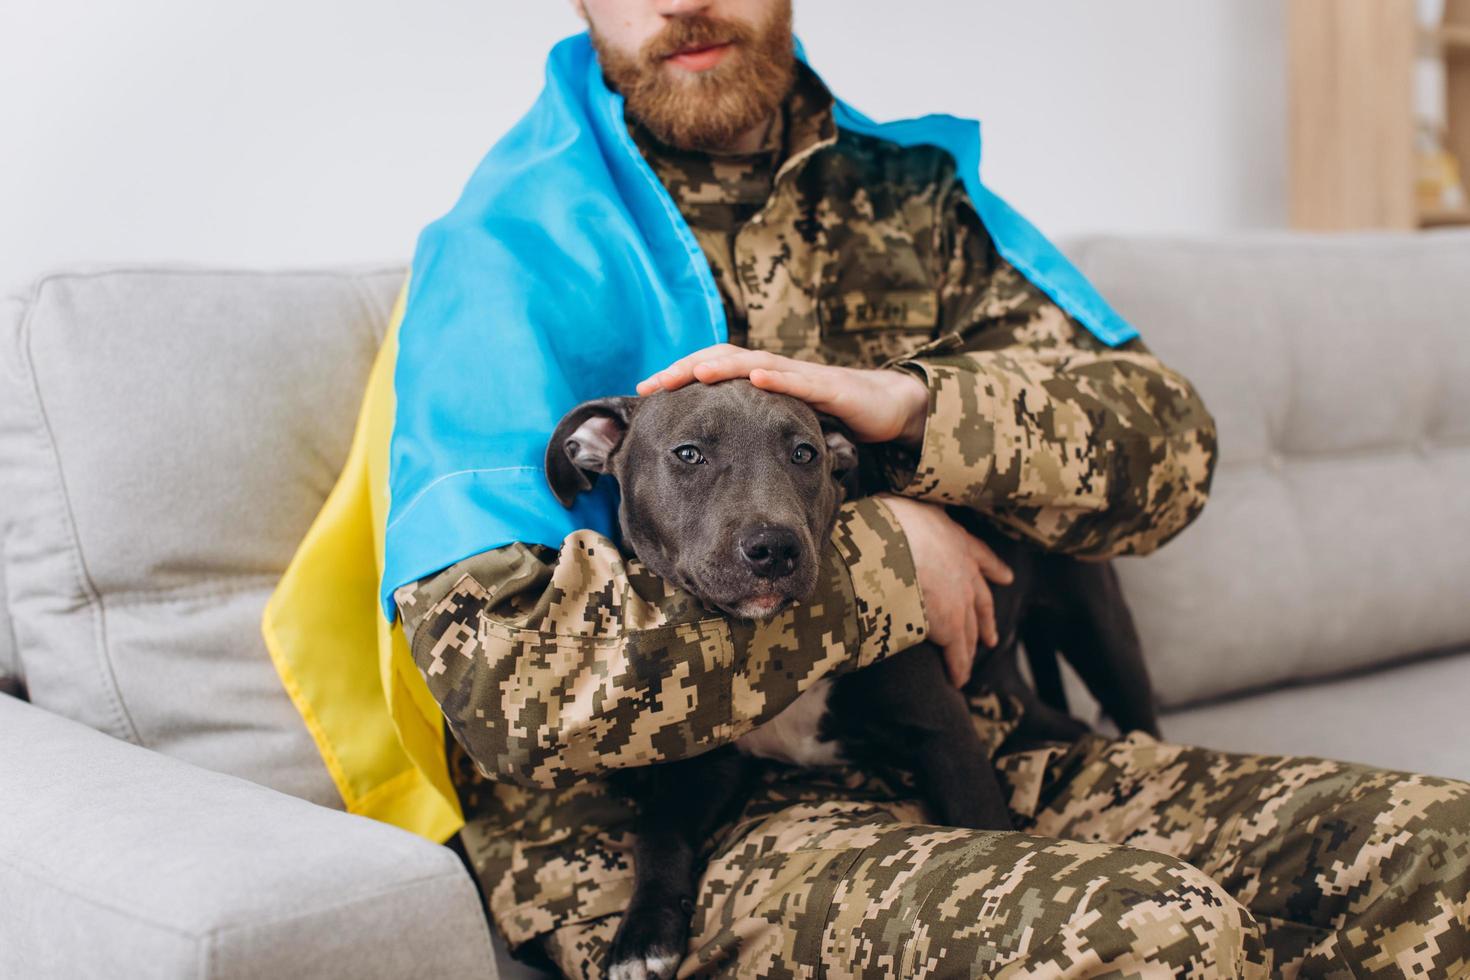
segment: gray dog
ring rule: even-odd
[[[546,472],[554,493],[566,507],[602,473],[619,481],[621,543],[657,575],[737,619],[766,619],[811,596],[841,502],[877,482],[863,473],[858,449],[842,426],[795,398],[761,391],[743,379],[649,395],[600,399],[580,404],[561,420],[547,447]],[[748,755],[803,765],[848,762],[893,766],[911,773],[931,812],[944,825],[997,830],[1012,829],[1001,785],[972,724],[965,696],[949,683],[938,647],[923,643],[862,670],[815,683],[779,716],[724,749],[627,773],[627,788],[638,804],[634,894],[614,939],[608,965],[613,980],[672,976],[684,953],[699,873],[697,855],[721,819],[739,799]],[[1137,638],[1110,566],[1050,556],[1005,536],[967,511],[950,512],[990,545],[1016,574],[1011,587],[995,590],[999,648],[978,661],[966,690],[990,689],[1013,695],[1024,707],[1018,740],[1073,740],[1089,729],[1065,713],[1055,667],[1057,651],[1074,664],[1119,727],[1158,731]],[[1023,639],[1040,687],[1052,703],[1042,700],[1018,673],[1018,647]]]

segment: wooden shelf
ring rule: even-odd
[[[1470,225],[1470,207],[1456,210],[1439,210],[1420,213],[1419,218],[1419,225],[1424,228],[1447,227],[1465,225]]]
[[[1470,0],[1445,0],[1441,23],[1421,28],[1416,0],[1290,0],[1286,7],[1289,43],[1290,221],[1293,228],[1312,231],[1425,228],[1470,225],[1470,208],[1419,212],[1416,190],[1421,164],[1416,149],[1421,124],[1415,108],[1416,64],[1422,57],[1443,63],[1444,107],[1444,149],[1456,159],[1462,184],[1470,182]]]
[[[1424,31],[1421,36],[1423,43],[1432,50],[1442,50],[1448,52],[1463,52],[1470,53],[1470,26],[1460,25],[1446,25],[1438,28]]]
[[[1369,229],[1411,230],[1418,227],[1415,187],[1416,162],[1413,106],[1416,39],[1420,36],[1415,0],[1293,0],[1286,6],[1291,53],[1289,58],[1290,224],[1299,231],[1347,231]]]

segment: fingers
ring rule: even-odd
[[[1014,579],[1014,573],[990,548],[978,539],[971,537],[970,552],[975,561],[978,574],[974,583],[974,604],[979,624],[979,637],[987,647],[994,648],[999,644],[994,598],[988,582],[995,582],[1002,585],[1010,585]]]
[[[972,537],[978,566],[982,575],[987,579],[1002,585],[1010,585],[1014,579],[1014,575],[1012,571],[994,552],[988,545],[978,539]]]
[[[638,395],[647,395],[660,390],[676,390],[694,380],[692,373],[687,367],[672,366],[667,369],[638,383],[635,389]]]
[[[753,371],[763,368],[769,370],[781,369],[795,363],[782,356],[760,351],[741,351],[701,362],[693,367],[695,377],[703,383],[714,383],[735,378],[749,377]]]
[[[834,383],[834,376],[825,366],[796,360],[768,352],[748,350],[730,345],[717,345],[689,355],[639,383],[635,388],[641,396],[661,390],[672,391],[696,381],[708,384],[739,378],[748,378],[752,384],[765,390],[787,394],[802,399],[820,410],[833,412],[841,398],[841,391]]]
[[[958,687],[962,686],[968,679],[975,652],[978,623],[975,609],[973,605],[965,607],[964,624],[957,639],[944,647],[944,657],[947,670],[951,683]]]
[[[960,644],[956,643],[944,648],[944,656],[947,674],[950,681],[955,687],[962,687],[968,677],[969,668],[964,649]]]
[[[639,395],[646,395],[659,390],[674,390],[696,380],[693,370],[700,363],[746,350],[735,345],[724,343],[703,348],[675,361],[666,368],[639,382],[635,389]]]
[[[810,373],[759,368],[751,371],[749,378],[752,384],[763,390],[782,393],[801,399],[820,411],[835,412],[840,394],[833,387],[828,379],[815,372]]]
[[[999,642],[993,596],[989,587],[983,578],[978,578],[975,582],[975,601],[973,607],[978,621],[978,637],[990,648],[996,647]]]
[[[638,383],[636,390],[641,396],[660,390],[671,391],[695,381],[713,383],[733,378],[748,377],[756,369],[789,370],[802,363],[770,352],[749,350],[728,344],[722,344],[703,349],[678,360],[663,370]]]
[[[696,380],[693,372],[694,364],[685,359],[638,383],[635,390],[641,395],[647,395],[659,390],[676,390]]]

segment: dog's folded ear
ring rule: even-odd
[[[825,413],[818,412],[817,416],[826,442],[832,478],[845,490],[845,499],[851,499],[859,494],[858,467],[858,452],[850,429],[837,418]]]
[[[554,495],[563,506],[570,507],[579,493],[590,490],[597,475],[609,472],[609,460],[625,436],[637,397],[627,396],[596,399],[577,405],[561,419],[548,443],[545,460],[547,479]]]

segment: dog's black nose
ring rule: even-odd
[[[740,540],[739,547],[742,557],[757,576],[764,578],[778,578],[793,572],[801,547],[799,538],[793,530],[780,527],[764,527],[747,534]]]

